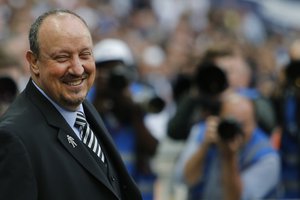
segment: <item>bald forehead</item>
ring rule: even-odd
[[[47,28],[52,29],[50,30],[57,29],[64,30],[69,26],[76,26],[80,25],[80,26],[85,28],[88,32],[88,28],[86,24],[81,19],[74,15],[73,14],[61,12],[62,13],[57,13],[50,15],[46,17],[41,25],[40,29]]]
[[[254,107],[253,108],[253,103],[248,99],[244,97],[237,94],[230,94],[226,96],[225,96],[223,100],[223,110],[226,112],[230,112],[234,113],[235,112],[243,114],[252,114]]]
[[[73,38],[73,41],[76,41],[78,39],[88,41],[89,45],[92,46],[92,38],[89,30],[86,24],[79,18],[78,17],[68,13],[56,13],[58,14],[51,15],[46,18],[45,19],[41,25],[40,29],[38,33],[38,39],[40,48],[44,47],[48,48],[49,45],[53,45],[53,42],[58,41],[60,41],[61,46],[62,45],[78,45],[69,41],[69,44],[65,44],[65,38]]]

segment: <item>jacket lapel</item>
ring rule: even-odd
[[[90,153],[86,148],[83,143],[79,140],[77,136],[72,137],[75,134],[68,134],[63,130],[59,130],[58,135],[58,139],[61,143],[74,158],[90,173],[110,190],[114,193],[114,191],[108,181],[107,176],[100,168],[100,166],[98,166],[98,164],[90,154]]]
[[[58,128],[58,139],[60,142],[66,149],[78,162],[84,168],[90,173],[99,181],[115,194],[117,196],[111,186],[107,179],[107,175],[102,171],[90,153],[79,139],[63,117],[46,97],[39,92],[37,88],[33,84],[31,78],[25,90],[25,92],[29,98],[39,109],[43,114],[49,125],[53,126]]]
[[[138,188],[130,175],[129,175],[124,163],[115,145],[113,140],[105,127],[105,126],[101,118],[96,110],[89,101],[84,101],[83,104],[84,109],[87,119],[92,127],[94,132],[101,140],[105,150],[110,153],[105,157],[109,156],[110,159],[114,165],[115,168],[119,175],[122,180],[121,180],[123,189],[124,188],[129,188],[125,190],[131,194],[124,194],[129,196],[132,194],[137,199],[143,199],[140,197],[140,193],[138,189]]]

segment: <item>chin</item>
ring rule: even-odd
[[[78,98],[74,98],[64,99],[62,101],[62,106],[63,104],[65,108],[66,107],[72,110],[77,110],[75,109],[79,107],[78,106],[85,100],[85,97],[79,97],[81,98],[76,97]]]
[[[85,97],[80,97],[82,98],[71,99],[70,104],[77,105],[79,106],[85,99]]]

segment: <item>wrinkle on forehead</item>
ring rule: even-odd
[[[60,45],[56,48],[62,49],[60,48],[73,48],[77,45],[79,49],[86,48],[92,48],[93,45],[91,35],[86,25],[77,17],[70,14],[63,14],[58,15],[50,16],[46,18],[40,29],[39,35],[40,45],[41,48],[45,47],[44,50],[47,50],[50,45],[53,50],[55,49],[55,45]]]

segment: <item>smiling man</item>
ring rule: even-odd
[[[62,107],[68,110],[75,111],[83,101],[94,80],[95,74],[95,63],[92,52],[93,46],[91,36],[87,28],[85,23],[73,15],[62,13],[46,17],[38,30],[33,26],[30,33],[30,45],[31,51],[27,52],[26,56],[29,63],[32,74],[32,78],[39,88],[43,90],[50,98]]]
[[[92,38],[86,23],[79,15],[67,10],[53,10],[43,14],[31,25],[29,36],[30,50],[25,54],[30,67],[31,77],[25,89],[17,98],[0,120],[0,193],[1,199],[60,200],[70,199],[74,200],[97,199],[141,199],[140,193],[126,170],[121,158],[95,109],[85,98],[95,79],[95,63],[92,50],[93,46]]]

